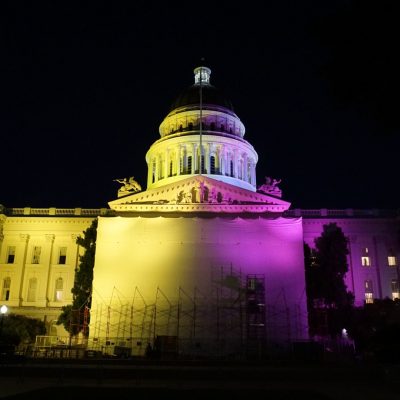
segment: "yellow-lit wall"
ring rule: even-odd
[[[53,325],[60,312],[61,307],[72,303],[72,296],[71,289],[74,283],[74,276],[80,250],[75,240],[91,225],[93,217],[75,217],[37,216],[30,215],[24,216],[6,216],[2,214],[0,224],[0,303],[8,306],[10,313],[20,314],[40,319],[46,322],[49,334],[67,334],[62,327]],[[61,298],[56,300],[56,282],[57,278],[62,278],[63,282]],[[4,283],[5,278],[10,278],[11,282],[8,301],[5,296]],[[34,247],[40,247],[40,255],[38,263],[33,263],[33,257]],[[10,247],[15,247],[15,255],[12,263],[8,262],[8,252]],[[60,264],[60,248],[66,248],[66,257],[65,264]],[[29,283],[36,279],[36,290],[31,287]]]

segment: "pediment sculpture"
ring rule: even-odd
[[[118,197],[124,196],[129,194],[136,193],[142,190],[141,185],[135,180],[133,176],[129,177],[130,178],[115,179],[113,180],[123,185],[118,191]]]
[[[281,181],[281,179],[277,180],[278,179],[273,179],[269,177],[265,177],[265,182],[263,185],[259,186],[257,190],[260,192],[271,195],[275,196],[280,197],[282,196],[282,192],[278,185]]]

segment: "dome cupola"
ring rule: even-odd
[[[146,159],[148,166],[148,188],[161,186],[186,177],[190,175],[208,175],[214,179],[226,182],[249,190],[256,191],[256,177],[255,168],[258,160],[258,156],[253,147],[244,139],[245,127],[233,110],[232,104],[222,92],[210,83],[211,69],[203,65],[194,69],[194,83],[180,93],[172,104],[170,111],[160,125],[159,130],[161,138],[153,144],[146,155]]]

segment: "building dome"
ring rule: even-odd
[[[146,155],[146,161],[148,165],[148,189],[163,186],[190,176],[199,175],[208,175],[214,179],[252,191],[256,191],[256,178],[255,169],[258,157],[253,147],[244,139],[245,127],[233,110],[231,102],[224,96],[222,92],[210,84],[211,69],[201,66],[194,69],[194,83],[180,94],[172,105],[171,110],[159,126],[160,139],[153,143]]]
[[[225,108],[233,112],[233,108],[232,104],[219,89],[209,84],[202,87],[202,102],[203,108],[207,109],[211,106],[217,106]],[[170,111],[174,110],[181,107],[199,105],[200,101],[199,90],[199,85],[195,84],[182,91],[176,99],[172,104]]]
[[[203,131],[208,131],[215,135],[231,135],[242,138],[245,133],[245,127],[235,113],[232,104],[222,91],[210,84],[211,69],[201,66],[194,69],[194,84],[183,90],[173,103],[168,114],[161,124],[159,131],[162,138],[167,136],[176,135],[193,134],[193,131],[199,131],[200,119],[203,124]]]

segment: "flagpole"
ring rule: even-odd
[[[199,172],[200,176],[202,174],[203,164],[203,156],[202,137],[202,66],[200,66],[200,80],[199,95],[200,111],[199,116],[200,114],[200,126],[199,130],[200,144],[200,153]]]

